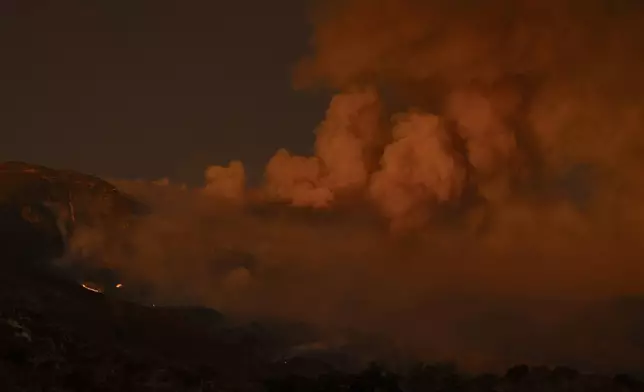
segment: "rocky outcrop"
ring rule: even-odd
[[[132,221],[148,212],[146,205],[119,191],[116,187],[100,178],[72,171],[54,169],[22,162],[5,162],[0,165],[0,253],[21,264],[48,260],[63,255],[68,240],[78,226],[102,226],[110,230],[121,230],[128,227]]]

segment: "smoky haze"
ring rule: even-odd
[[[644,272],[643,211],[644,127],[644,4],[638,1],[536,1],[349,0],[321,2],[313,13],[314,29],[310,52],[294,69],[294,87],[331,90],[333,95],[323,122],[318,126],[313,156],[298,156],[280,149],[267,163],[263,186],[247,190],[243,162],[206,169],[204,188],[192,190],[170,182],[116,182],[121,188],[153,204],[156,212],[134,231],[129,252],[107,247],[101,232],[80,231],[73,241],[72,252],[101,255],[101,260],[153,285],[169,297],[215,307],[240,318],[300,321],[315,325],[325,337],[338,337],[348,330],[374,337],[401,356],[435,360],[453,360],[465,367],[490,369],[515,363],[564,364],[606,369],[634,367],[644,359],[644,346],[637,336]]]

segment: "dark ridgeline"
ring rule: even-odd
[[[117,190],[115,186],[97,177],[72,171],[58,170],[22,162],[5,162],[0,165],[0,250],[5,257],[5,263],[22,268],[42,265],[51,260],[62,256],[65,252],[68,240],[79,226],[100,227],[104,233],[111,233],[117,236],[122,234],[137,218],[150,212],[147,206],[133,198]]]
[[[144,204],[129,196],[117,190],[115,186],[97,177],[68,170],[55,170],[42,166],[19,162],[5,162],[0,165],[0,204],[6,206],[35,205],[39,204],[48,207],[69,225],[73,227],[75,223],[88,225],[105,223],[111,220],[124,219],[150,212]]]

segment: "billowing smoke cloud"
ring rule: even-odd
[[[288,202],[296,206],[326,207],[343,196],[354,194],[366,186],[370,173],[376,162],[378,149],[382,144],[379,126],[380,118],[380,102],[374,90],[367,90],[337,95],[332,99],[326,118],[317,131],[317,138],[314,157],[291,156],[286,150],[280,150],[269,162],[266,171],[266,186],[269,197]]]
[[[313,53],[298,66],[296,81],[299,86],[322,84],[337,89],[374,88],[387,98],[385,117],[419,108],[442,119],[452,145],[439,154],[422,154],[436,165],[440,155],[446,168],[460,162],[462,169],[452,171],[454,178],[443,182],[461,183],[464,171],[479,195],[489,201],[499,201],[527,187],[535,189],[579,163],[615,170],[615,163],[625,159],[637,160],[635,150],[642,143],[639,134],[643,80],[638,71],[643,62],[643,38],[638,26],[642,19],[642,4],[630,1],[553,2],[516,1],[464,2],[407,0],[403,1],[385,0],[375,5],[365,0],[324,2],[316,18]],[[427,164],[416,165],[419,171],[426,171]],[[454,199],[462,196],[457,192],[450,194]],[[397,125],[389,122],[390,133]]]
[[[245,193],[246,183],[245,170],[242,162],[238,161],[231,161],[227,167],[217,166],[211,166],[207,168],[205,175],[206,184],[204,192],[213,196],[223,198],[232,201],[243,202]]]
[[[318,157],[311,157],[293,156],[287,151],[283,149],[276,153],[271,159],[266,169],[266,178],[267,182],[266,189],[269,198],[282,201],[286,200],[295,206],[303,206],[324,207],[329,205],[333,198],[329,189],[320,185],[320,180],[323,176],[322,171],[322,164]]]
[[[242,163],[207,170],[205,189],[194,190],[165,185],[120,184],[157,208],[128,239],[127,252],[78,236],[75,249],[98,254],[126,273],[173,297],[213,306],[240,317],[281,319],[309,322],[328,334],[353,331],[383,339],[401,351],[428,359],[453,359],[462,364],[487,367],[515,362],[575,364],[610,367],[643,363],[644,349],[634,332],[642,327],[633,315],[642,311],[643,242],[644,98],[644,2],[624,0],[555,1],[331,0],[321,3],[315,17],[312,51],[295,69],[297,87],[323,86],[335,91],[324,121],[318,128],[314,156],[295,156],[282,149],[267,163],[264,185],[258,190],[245,189]],[[636,298],[625,306],[620,297]]]
[[[408,114],[398,119],[393,131],[393,142],[387,146],[381,159],[381,169],[373,175],[370,186],[371,194],[383,213],[397,224],[414,214],[419,210],[427,210],[437,203],[444,202],[460,196],[464,186],[466,175],[462,160],[453,153],[450,139],[440,119],[434,115],[420,114]]]

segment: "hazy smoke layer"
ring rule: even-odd
[[[642,173],[644,169],[644,2],[624,0],[556,1],[348,0],[322,2],[316,13],[312,53],[297,66],[295,82],[298,87],[324,86],[337,92],[318,131],[314,157],[296,156],[280,149],[268,164],[262,189],[245,190],[242,163],[208,169],[204,190],[179,190],[171,184],[122,184],[124,188],[149,200],[158,210],[129,241],[134,245],[128,253],[103,248],[95,233],[76,238],[77,249],[109,255],[109,262],[175,296],[214,306],[245,317],[270,317],[311,322],[327,332],[354,330],[387,340],[403,352],[431,359],[454,359],[469,366],[491,366],[513,362],[582,364],[588,366],[613,366],[643,363],[644,347],[635,337],[640,302],[624,302],[615,298],[642,295],[644,242]]]

